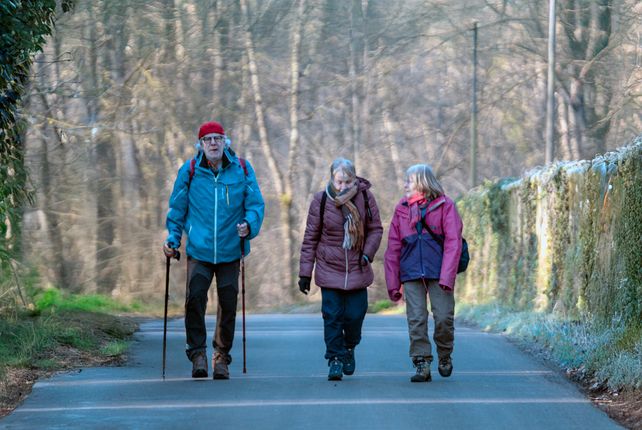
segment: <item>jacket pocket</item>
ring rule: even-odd
[[[195,250],[202,251],[206,248],[206,233],[203,229],[198,227],[198,225],[194,224],[190,224],[187,231],[188,233],[188,244],[191,248]]]

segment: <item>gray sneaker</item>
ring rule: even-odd
[[[414,365],[416,368],[416,373],[411,378],[411,382],[431,382],[430,363],[424,360],[425,359],[422,359],[414,361]]]

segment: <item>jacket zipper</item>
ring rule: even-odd
[[[218,179],[216,175],[214,176],[215,188],[215,201],[214,234],[214,264],[217,264],[217,235],[218,227],[217,229],[218,213]]]
[[[344,284],[344,289],[347,290],[348,276],[349,272],[348,261],[348,251],[346,248],[345,250],[346,268],[346,272]]]
[[[421,221],[421,230],[420,230],[418,239],[419,239],[420,264],[421,270],[421,275],[422,281],[425,277],[425,270],[423,256],[422,238],[423,234],[423,230],[424,226],[423,225],[425,216],[427,216],[427,211],[426,214],[421,213],[422,219],[421,217],[420,223]]]
[[[421,275],[422,280],[425,276],[424,265],[422,248],[422,242],[421,237],[423,233],[424,232],[421,232],[418,239],[419,239],[419,247],[420,259]]]

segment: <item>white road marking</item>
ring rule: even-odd
[[[221,408],[264,407],[313,406],[327,406],[394,405],[401,404],[405,405],[458,404],[589,404],[589,400],[578,398],[525,398],[521,399],[511,398],[485,399],[478,398],[466,399],[418,399],[414,398],[400,399],[305,399],[279,400],[255,400],[220,402],[166,403],[161,402],[147,403],[137,403],[87,406],[28,408],[18,408],[13,413],[34,413],[93,410],[149,410],[172,409]]]

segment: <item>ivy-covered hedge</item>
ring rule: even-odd
[[[51,33],[57,5],[56,0],[19,0],[7,1],[1,0],[0,5],[0,229],[0,294],[6,281],[12,279],[10,261],[16,254],[19,244],[19,231],[22,206],[32,197],[27,188],[27,174],[24,164],[23,146],[21,141],[22,131],[19,108],[24,89],[27,84],[33,55],[41,49],[45,42],[45,36]],[[69,10],[73,4],[73,0],[64,0],[60,3],[63,11]]]
[[[472,261],[465,275],[458,279],[458,296],[461,303],[478,304],[496,303],[520,311],[553,312],[572,319],[589,318],[609,324],[615,320],[628,325],[639,326],[642,322],[642,135],[629,146],[590,161],[560,162],[532,171],[519,179],[507,179],[485,184],[470,193],[457,203],[465,223],[464,235],[470,243]]]

